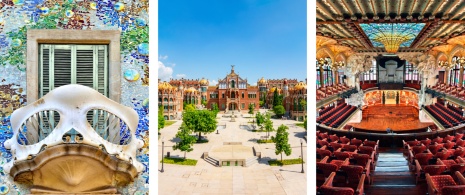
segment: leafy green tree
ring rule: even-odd
[[[305,119],[303,124],[306,131],[307,131],[307,119]]]
[[[207,105],[207,101],[203,99],[202,98],[201,103],[205,108]]]
[[[291,154],[292,150],[289,143],[287,142],[289,141],[288,138],[289,133],[287,131],[288,127],[284,125],[280,125],[277,130],[276,137],[274,138],[275,142],[275,153],[276,155],[281,154],[281,162],[283,161],[282,156],[283,151],[288,157]]]
[[[259,112],[257,112],[256,117],[256,121],[258,126],[262,125],[264,122],[264,116]]]
[[[278,106],[273,107],[273,110],[275,114],[279,117],[283,116],[285,114],[285,110],[284,106],[280,105],[276,105]]]
[[[271,116],[268,114],[266,114],[264,120],[264,127],[267,133],[267,137],[269,137],[269,132],[274,131],[273,126],[273,122],[271,120]]]
[[[248,113],[251,114],[253,114],[255,109],[255,105],[252,103],[248,105],[250,106],[248,107],[249,111]]]
[[[192,104],[187,104],[185,108],[186,111],[191,111],[195,110],[195,106]]]
[[[187,127],[185,123],[183,122],[176,135],[177,136],[175,137],[180,139],[180,142],[178,142],[173,146],[173,150],[179,150],[184,152],[184,159],[186,159],[186,152],[190,152],[193,151],[192,145],[195,143],[196,139],[195,137],[190,135],[190,131],[191,132]]]
[[[259,102],[259,106],[262,107],[264,106],[264,101],[260,100]]]
[[[305,111],[307,104],[306,99],[300,99],[299,106],[300,106],[299,111],[303,111],[301,110]]]
[[[160,105],[158,111],[158,131],[159,133],[161,129],[164,128],[165,124],[165,120],[163,114],[163,107],[164,106]]]
[[[198,142],[200,142],[202,133],[209,133],[214,132],[217,127],[216,115],[211,111],[205,110],[193,110],[191,111],[186,111],[183,115],[183,123],[185,123],[187,128],[192,131],[198,133],[199,133],[198,140]]]
[[[185,101],[183,101],[183,110],[185,110],[187,105],[187,102]]]
[[[212,107],[212,112],[214,112],[215,116],[219,113],[219,109],[217,104],[215,102]]]
[[[278,105],[279,100],[278,89],[276,88],[273,93],[273,108]]]

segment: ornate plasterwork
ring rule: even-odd
[[[449,39],[448,41],[447,39],[447,43],[453,45],[465,45],[465,35],[461,35],[461,36],[454,37]]]
[[[322,36],[316,36],[316,46],[317,50],[321,47],[325,46],[326,45],[332,45],[337,44],[337,41],[333,39]]]
[[[136,158],[136,152],[144,145],[143,141],[136,138],[135,134],[138,124],[138,116],[137,112],[130,108],[122,105],[109,99],[93,89],[85,86],[74,84],[56,88],[40,99],[28,105],[17,110],[12,114],[11,119],[13,134],[12,138],[7,140],[4,145],[8,149],[12,150],[12,160],[2,167],[8,174],[18,162],[27,160],[31,157],[40,153],[44,146],[49,147],[67,143],[63,139],[64,134],[73,129],[82,135],[82,139],[80,143],[96,147],[104,147],[108,154],[114,155],[119,159],[128,162],[134,166],[139,173],[145,168]],[[106,111],[115,115],[125,122],[130,131],[131,141],[125,145],[114,144],[106,140],[99,135],[88,122],[86,118],[86,113],[93,109],[101,109]],[[60,115],[60,121],[57,125],[46,138],[30,145],[21,145],[18,141],[21,125],[34,114],[44,110],[52,110],[57,111]],[[108,129],[113,133],[120,134],[119,129]],[[38,133],[31,130],[30,134]]]

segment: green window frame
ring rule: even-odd
[[[81,84],[92,88],[98,91],[108,97],[109,95],[108,88],[109,84],[108,79],[108,62],[109,58],[108,51],[108,45],[85,45],[63,44],[40,44],[39,53],[39,98],[44,96],[50,91],[57,87],[69,84]]]

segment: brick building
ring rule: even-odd
[[[246,113],[250,104],[254,104],[255,110],[259,110],[259,102],[261,98],[268,105],[272,105],[272,95],[274,90],[278,90],[279,94],[284,93],[283,104],[290,115],[294,118],[297,114],[305,116],[302,109],[298,114],[298,107],[297,103],[299,99],[306,98],[306,84],[295,79],[290,80],[284,79],[278,79],[266,80],[262,78],[257,82],[257,86],[251,86],[246,79],[241,78],[235,71],[233,65],[230,73],[223,78],[218,80],[218,84],[214,86],[209,86],[209,81],[206,79],[172,79],[168,82],[159,82],[159,105],[163,105],[164,109],[164,115],[165,119],[180,119],[183,109],[183,102],[190,104],[194,104],[197,108],[203,108],[202,102],[206,101],[206,109],[211,109],[216,104],[220,110],[225,112],[234,111]]]

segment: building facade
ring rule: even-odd
[[[283,79],[278,79],[266,80],[262,78],[257,82],[257,86],[251,86],[248,82],[235,72],[233,65],[229,74],[222,79],[218,79],[218,83],[214,86],[209,86],[209,82],[206,78],[198,79],[172,79],[168,82],[159,82],[159,103],[164,109],[164,115],[165,119],[180,119],[183,109],[183,104],[193,104],[199,109],[212,109],[216,104],[221,112],[228,113],[233,111],[247,113],[249,105],[253,105],[255,110],[259,110],[260,101],[264,102],[267,108],[272,105],[273,97],[273,93],[276,89],[280,95],[283,94],[283,103],[288,115],[294,119],[305,118],[305,109],[301,106],[299,107],[301,99],[306,99],[307,94],[306,89],[306,84],[303,82],[298,82],[296,78],[291,80]]]

